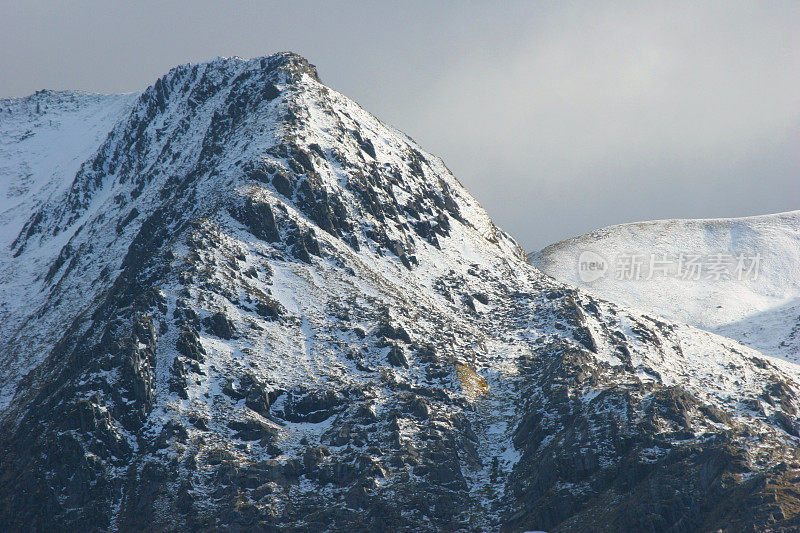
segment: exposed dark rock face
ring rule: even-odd
[[[147,90],[79,173],[63,202],[45,206],[31,217],[12,247],[19,262],[62,242],[42,268],[43,299],[31,316],[54,329],[51,344],[24,333],[34,323],[23,321],[1,356],[12,359],[46,345],[48,357],[19,382],[0,414],[0,526],[6,530],[194,531],[199,530],[460,531],[464,530],[635,531],[790,530],[800,528],[797,377],[792,370],[722,338],[620,309],[552,281],[529,266],[513,241],[497,229],[441,162],[319,82],[315,68],[292,53],[254,60],[224,60],[176,68]]]

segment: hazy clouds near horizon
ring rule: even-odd
[[[400,4],[217,2],[4,2],[0,22],[0,96],[22,96],[43,88],[117,92],[140,91],[173,66],[220,56],[260,56],[283,50],[296,50],[318,66],[322,80],[417,140],[427,150],[440,156],[500,225],[529,250],[609,224],[656,218],[741,216],[800,209],[800,4],[786,2],[642,3],[515,3],[499,9],[486,4],[409,2]]]

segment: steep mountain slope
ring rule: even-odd
[[[1,361],[10,368],[45,355],[32,371],[6,384],[8,400],[0,421],[0,525],[9,530],[405,530],[700,530],[795,527],[799,523],[798,368],[712,334],[627,311],[554,281],[525,263],[525,257],[438,160],[319,81],[315,68],[293,53],[251,60],[225,59],[175,68],[140,95],[58,199],[45,203],[29,218],[11,244],[10,268],[29,266],[36,280],[27,287],[32,305],[13,307]]]
[[[800,363],[800,211],[780,214],[736,219],[666,220],[613,226],[555,244],[531,256],[533,264],[556,279],[585,288],[598,296],[621,304],[651,311],[667,318],[683,322],[733,338],[766,354]],[[579,269],[581,254],[587,262],[599,257],[609,269],[601,277]],[[631,275],[634,261],[641,266],[640,275]]]
[[[26,98],[0,99],[0,134],[4,142],[0,146],[0,210],[3,226],[2,237],[15,236],[34,206],[33,201],[50,197],[62,192],[70,185],[81,164],[95,152],[113,126],[125,116],[138,94],[118,95],[106,95],[64,91],[41,91]],[[18,214],[22,207],[28,210],[28,214]]]
[[[35,305],[44,303],[35,297],[36,275],[54,260],[60,246],[42,247],[39,254],[28,254],[24,260],[16,260],[7,252],[31,213],[47,202],[57,202],[71,185],[81,165],[95,153],[113,127],[128,114],[137,95],[103,95],[72,92],[40,91],[30,97],[0,100],[0,248],[6,251],[0,255],[0,338],[7,340],[18,330],[19,324]],[[0,398],[0,412],[10,399],[10,392],[21,375],[41,361],[46,352],[43,348],[36,357],[34,350],[27,349],[24,359],[12,358],[5,353],[11,346],[6,344],[0,350]]]

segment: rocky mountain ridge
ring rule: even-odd
[[[623,309],[552,280],[527,264],[523,253],[435,157],[320,82],[314,66],[289,52],[252,60],[226,59],[178,67],[120,107],[120,118],[59,194],[43,200],[9,243],[2,265],[4,341],[0,357],[5,372],[0,420],[0,523],[5,529],[104,530],[531,530],[777,530],[798,525],[798,368],[712,334]],[[27,305],[15,305],[13,272],[24,272]]]

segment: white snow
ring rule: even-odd
[[[139,93],[105,95],[67,91],[59,92],[46,91],[24,98],[0,100],[0,247],[6,248],[17,235],[22,225],[38,205],[62,192],[71,185],[79,168],[99,147],[113,127],[129,110]]]
[[[12,258],[10,246],[30,216],[46,203],[57,203],[71,186],[81,165],[97,151],[114,126],[129,113],[139,93],[107,95],[67,91],[42,91],[28,97],[0,100],[0,336],[7,343],[21,322],[32,315],[43,300],[36,280],[42,276],[69,238],[66,232],[30,251],[24,258]],[[28,357],[23,361],[5,359],[7,345],[0,345],[0,411],[10,401],[16,380],[36,365],[47,351],[37,349],[37,357]],[[51,336],[47,345],[52,346],[58,339]]]
[[[737,340],[768,355],[800,363],[800,211],[779,214],[733,219],[668,220],[627,224],[610,227],[554,244],[531,256],[531,262],[545,273],[561,281],[578,286],[604,299],[699,327]],[[607,264],[606,274],[596,279],[579,271],[579,259],[586,251],[593,252],[583,259],[600,256]],[[631,275],[630,264],[634,257],[642,266],[639,276]],[[692,256],[699,265],[699,280],[687,265]],[[713,265],[721,260],[728,264],[720,275]],[[745,269],[741,272],[736,270],[740,257],[744,260]],[[754,265],[758,266],[749,273],[745,271]]]

